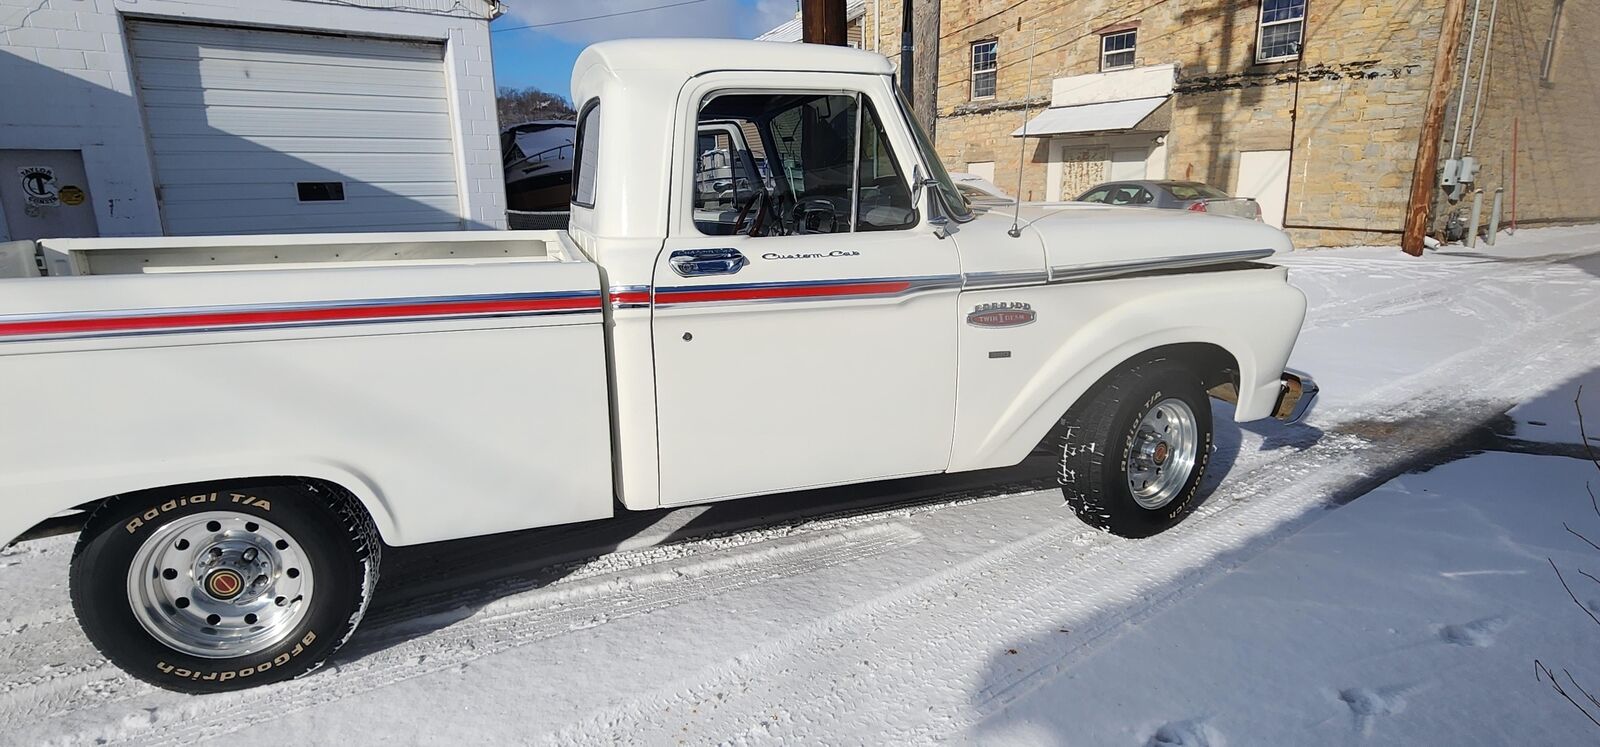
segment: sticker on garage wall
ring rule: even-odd
[[[68,185],[60,188],[58,195],[61,203],[67,206],[78,206],[83,204],[86,199],[86,195],[83,189],[76,186]]]
[[[34,206],[57,206],[60,202],[59,189],[53,169],[48,167],[21,167],[19,171],[24,193],[28,204]]]

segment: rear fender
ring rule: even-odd
[[[92,506],[114,496],[169,488],[176,492],[186,486],[197,488],[232,481],[260,481],[264,479],[312,479],[338,486],[353,495],[367,510],[385,541],[393,544],[400,533],[394,514],[372,482],[351,467],[310,458],[282,458],[278,459],[241,459],[234,461],[209,460],[204,464],[189,465],[165,463],[160,470],[141,469],[124,465],[84,471],[71,476],[22,474],[7,476],[0,485],[0,543],[8,543],[54,515],[82,506]]]

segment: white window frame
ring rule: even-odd
[[[996,98],[998,87],[998,39],[993,39],[974,42],[970,45],[969,62],[971,72],[970,99],[975,100],[984,100]],[[991,56],[990,67],[980,69],[978,60],[979,48],[986,45],[991,48],[992,52]],[[978,95],[978,83],[980,74],[987,74],[991,76],[992,84],[990,93],[983,95]]]
[[[1103,33],[1101,37],[1101,51],[1100,68],[1101,72],[1134,68],[1137,63],[1137,28],[1133,28]],[[1115,37],[1121,37],[1127,35],[1132,35],[1134,39],[1134,45],[1130,47],[1113,51],[1107,51],[1107,45],[1109,40]],[[1114,55],[1129,54],[1132,58],[1126,65],[1110,65],[1107,61],[1109,56]]]
[[[1550,28],[1541,62],[1541,68],[1540,79],[1542,83],[1549,84],[1553,82],[1558,52],[1558,46],[1561,40],[1565,0],[1555,0]]]
[[[1266,0],[1259,3],[1258,12],[1258,28],[1256,38],[1256,63],[1263,63],[1287,61],[1298,59],[1303,49],[1306,31],[1306,25],[1309,13],[1309,0],[1302,7],[1302,16],[1270,22],[1265,21]],[[1292,54],[1269,57],[1263,55],[1265,34],[1268,28],[1296,22],[1300,23],[1300,34],[1296,52]]]

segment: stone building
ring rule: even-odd
[[[918,70],[937,68],[937,85],[926,104],[935,114],[936,145],[952,170],[972,172],[1015,191],[1022,162],[1022,197],[1033,200],[1071,199],[1096,182],[1127,177],[1198,180],[1262,203],[1265,220],[1290,229],[1299,245],[1393,244],[1401,231],[1447,1],[1336,3],[1313,0],[1159,0],[1134,6],[1107,0],[951,0],[941,3],[936,19],[937,61],[930,45],[918,45]],[[1461,56],[1473,49],[1470,66],[1459,66],[1445,121],[1441,161],[1472,139],[1479,172],[1454,202],[1440,189],[1435,225],[1463,216],[1472,188],[1505,188],[1506,212],[1525,224],[1600,220],[1600,147],[1585,130],[1600,117],[1600,65],[1581,51],[1600,34],[1600,6],[1549,0],[1470,0]],[[901,0],[865,0],[865,14],[876,14],[882,32],[898,40]],[[1491,49],[1480,108],[1477,103],[1486,50]],[[884,42],[881,51],[896,59],[899,44]],[[1458,107],[1463,113],[1459,136],[1453,125]]]

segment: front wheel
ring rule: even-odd
[[[354,631],[375,585],[381,544],[368,517],[351,498],[308,485],[240,485],[189,494],[146,495],[113,500],[95,513],[79,538],[70,573],[72,603],[86,635],[107,658],[135,677],[167,689],[195,693],[236,690],[297,677],[316,669]]]
[[[1123,537],[1140,538],[1157,534],[1180,522],[1192,509],[1212,449],[1212,424],[1208,397],[1199,376],[1174,360],[1161,360],[1139,365],[1115,374],[1064,417],[1059,452],[1059,481],[1067,502],[1084,522]]]

